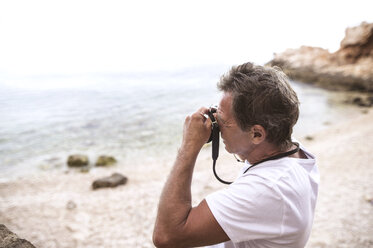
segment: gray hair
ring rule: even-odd
[[[232,108],[234,117],[240,128],[244,131],[249,130],[252,126],[257,124],[262,126],[266,130],[267,134],[266,140],[282,148],[290,146],[291,140],[291,136],[293,128],[297,121],[299,116],[299,101],[295,92],[290,85],[288,77],[278,67],[264,67],[250,63],[246,63],[241,65],[232,67],[230,71],[222,76],[217,86],[220,91],[231,93],[233,98],[232,103]]]

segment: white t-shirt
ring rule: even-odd
[[[277,247],[296,248],[304,247],[310,235],[313,219],[318,190],[319,174],[315,161],[315,157],[300,146],[300,147],[309,159],[302,159],[287,157],[276,160],[267,161],[257,165],[241,175],[227,188],[213,193],[206,197],[207,204],[218,222],[231,240],[211,247],[229,248],[264,247],[273,248]],[[251,165],[246,161],[242,173]]]

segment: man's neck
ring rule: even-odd
[[[244,155],[243,157],[251,164],[253,164],[261,161],[275,155],[288,151],[288,149],[284,150],[282,150],[277,146],[273,144],[266,142],[262,142],[262,143],[258,145],[254,145],[250,152],[249,153]]]

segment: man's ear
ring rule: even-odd
[[[257,145],[263,142],[266,138],[266,132],[264,128],[260,125],[255,125],[251,127],[251,134],[252,142]]]

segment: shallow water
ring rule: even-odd
[[[216,89],[216,84],[220,76],[227,68],[221,67],[211,67],[207,68],[197,68],[176,72],[163,72],[140,74],[92,75],[78,76],[49,76],[17,79],[5,78],[0,83],[0,168],[2,172],[0,178],[7,178],[23,172],[64,168],[68,154],[79,153],[88,154],[92,162],[100,154],[114,155],[123,164],[134,166],[145,163],[150,160],[161,161],[174,158],[177,147],[180,142],[183,121],[186,115],[192,113],[201,106],[210,106],[218,103],[220,94]],[[321,130],[330,124],[350,118],[357,111],[355,107],[344,105],[338,100],[343,93],[333,93],[308,85],[291,82],[301,101],[301,115],[294,131],[295,136],[302,136]]]

